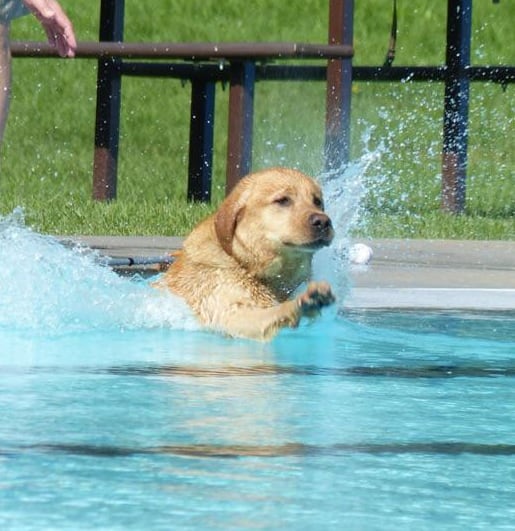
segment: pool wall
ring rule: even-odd
[[[348,309],[428,309],[498,311],[515,311],[515,242],[511,241],[416,240],[379,239],[375,240],[356,240],[370,246],[374,254],[368,266],[351,266],[349,274],[350,291],[342,305]],[[147,256],[160,256],[181,247],[183,239],[175,237],[134,237],[82,236],[66,240],[90,247],[109,257],[118,258],[135,258]],[[155,272],[155,266],[138,267],[138,272],[149,273]],[[135,267],[123,268],[119,271],[136,271]]]

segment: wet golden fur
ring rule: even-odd
[[[274,336],[281,327],[296,327],[301,317],[315,315],[321,307],[331,304],[334,299],[328,284],[324,282],[312,282],[302,294],[290,299],[299,285],[310,279],[312,256],[316,250],[330,243],[333,233],[329,217],[324,213],[321,189],[315,181],[298,171],[282,168],[274,168],[252,174],[242,179],[228,196],[217,211],[198,225],[186,239],[182,250],[177,253],[176,259],[158,285],[169,289],[187,302],[203,325],[233,336],[267,340]]]

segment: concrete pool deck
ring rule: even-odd
[[[515,241],[461,241],[439,240],[357,240],[353,243],[362,242],[371,247],[374,254],[369,266],[351,266],[350,271],[351,290],[343,305],[350,309],[412,309],[485,310],[498,311],[515,310]],[[177,237],[138,237],[82,236],[67,239],[80,243],[96,250],[103,255],[113,258],[134,258],[162,256],[182,246],[182,239]]]

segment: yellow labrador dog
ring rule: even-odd
[[[300,284],[310,279],[312,257],[317,250],[330,244],[334,234],[330,218],[324,213],[321,189],[313,179],[295,170],[283,168],[274,168],[248,175],[241,180],[223,202],[217,211],[198,225],[186,239],[182,250],[176,253],[176,259],[158,284],[169,289],[187,302],[203,325],[231,336],[265,340],[271,339],[281,327],[296,327],[301,317],[316,315],[321,308],[335,302],[330,286],[324,282],[311,282],[303,293],[291,299]]]

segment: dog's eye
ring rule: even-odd
[[[323,200],[319,197],[314,197],[313,204],[318,208],[323,208]]]
[[[290,197],[286,196],[280,196],[274,200],[274,204],[275,203],[281,206],[287,206],[291,205],[292,201]]]

